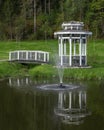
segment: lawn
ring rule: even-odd
[[[8,59],[9,53],[10,51],[19,50],[41,50],[50,52],[50,57],[51,61],[49,65],[32,65],[28,66],[28,67],[23,65],[19,65],[15,63],[5,63],[5,66],[3,66],[4,62],[0,62],[0,77],[7,76],[17,76],[21,75],[23,76],[28,75],[40,77],[53,77],[57,76],[57,72],[56,68],[53,67],[53,63],[54,57],[58,50],[58,47],[57,40],[52,40],[42,41],[39,40],[35,41],[19,41],[21,42],[1,41],[0,44],[0,60],[7,59]],[[95,39],[88,41],[87,49],[88,61],[88,65],[92,66],[92,68],[88,69],[71,69],[69,68],[64,70],[64,78],[82,80],[89,80],[96,79],[100,80],[104,78],[104,40],[93,40]],[[14,66],[16,67],[13,67]]]

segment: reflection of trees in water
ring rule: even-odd
[[[44,93],[40,91],[32,91],[31,89],[25,90],[27,91],[22,91],[22,89],[16,89],[16,87],[11,87],[6,84],[8,83],[4,81],[4,83],[0,90],[0,129],[3,130],[41,130],[58,130],[58,126],[56,124],[55,125],[53,120],[54,118],[53,110],[55,105],[57,102],[57,94],[51,93]]]
[[[88,112],[87,107],[86,98],[86,91],[82,90],[74,91],[74,90],[67,92],[51,92],[41,91],[37,91],[30,89],[25,90],[27,91],[20,91],[23,89],[15,89],[18,85],[14,87],[9,87],[13,85],[13,86],[16,84],[13,84],[18,82],[14,82],[15,81],[15,79],[11,85],[10,83],[7,87],[5,83],[1,89],[0,94],[0,129],[4,130],[8,129],[9,130],[13,129],[18,130],[62,130],[61,126],[61,122],[58,119],[54,113],[55,112],[61,113],[63,115],[58,115],[61,120],[62,121],[66,123],[67,122],[72,122],[73,118],[69,118],[71,114],[73,117],[73,115],[76,116],[76,114]],[[63,129],[67,130],[69,128],[65,126]],[[21,82],[23,82],[23,79],[21,79]],[[30,81],[28,82],[32,84],[32,82]],[[77,118],[74,118],[74,122],[76,119]],[[81,121],[83,120],[81,116]],[[27,83],[26,79],[24,79],[26,82]],[[13,81],[9,82],[11,83]],[[57,108],[54,107],[57,106]]]
[[[69,129],[73,130],[75,129],[86,130],[89,128],[99,130],[97,129],[103,130],[104,128],[104,96],[103,89],[104,82],[96,81],[98,82],[90,82],[88,85],[87,92],[86,89],[79,89],[71,91],[63,92],[53,92],[37,91],[30,89],[25,90],[27,91],[20,91],[23,89],[15,89],[15,87],[10,87],[10,85],[8,85],[8,80],[5,80],[0,82],[0,130],[69,130]],[[84,117],[79,121],[85,122],[80,126],[66,125],[68,122],[73,124],[75,123],[71,120],[70,122],[70,115],[75,115],[79,113],[87,113],[87,111],[90,115],[90,111],[89,112],[88,108],[92,111],[92,115],[88,118]],[[55,115],[54,113],[55,111],[62,114],[62,115]],[[82,105],[78,105],[80,104],[79,99],[81,98],[82,100]],[[72,103],[70,103],[71,98],[72,99]],[[76,118],[74,118],[74,121],[76,121]],[[63,99],[63,103],[62,101],[61,99]],[[80,94],[81,96],[78,95]],[[82,109],[79,108],[81,107]],[[70,110],[72,109],[73,111]]]
[[[89,82],[88,84],[89,88],[88,86],[88,104],[90,107],[91,110],[92,108],[93,113],[99,115],[99,116],[104,118],[104,81],[102,80],[103,81],[99,81]]]
[[[33,130],[35,129],[36,121],[35,123],[36,118],[34,110],[36,104],[35,103],[35,96],[31,93],[27,93],[29,92],[25,93],[20,91],[17,91],[17,89],[8,87],[9,86],[3,86],[0,91],[0,129],[3,130],[30,130],[28,129]]]

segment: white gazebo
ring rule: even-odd
[[[59,53],[60,64],[61,66],[72,67],[76,66],[79,67],[86,67],[87,65],[87,37],[90,35],[92,35],[92,32],[86,31],[83,30],[84,25],[83,22],[82,22],[70,21],[72,22],[63,23],[62,26],[63,30],[53,33],[55,34],[53,35],[58,37]]]

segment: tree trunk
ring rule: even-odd
[[[48,2],[48,11],[50,15],[50,9],[51,11],[50,6],[50,0]]]
[[[47,3],[46,5],[46,0],[44,1],[45,3],[44,2],[45,10],[45,15],[47,12],[47,8],[46,10],[47,6],[46,8]]]
[[[34,33],[36,33],[36,0],[34,0]]]

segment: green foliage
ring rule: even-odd
[[[22,76],[26,74],[26,68],[22,66],[19,64],[12,63],[4,62],[0,62],[0,76],[1,78],[4,77],[19,76]]]
[[[41,78],[42,77],[52,77],[56,76],[56,69],[54,68],[50,65],[39,65],[41,66],[37,66],[29,70],[29,74],[32,76]]]
[[[93,0],[92,1],[89,5],[89,9],[86,15],[86,19],[87,17],[86,22],[90,23],[89,24],[90,30],[92,30],[93,34],[95,37],[95,38],[99,38],[98,37],[100,38],[103,37],[104,39],[104,30],[103,32],[104,28],[104,5],[103,7],[104,3],[104,0],[98,0],[100,1]]]
[[[24,39],[46,39],[53,38],[53,34],[55,30],[56,31],[60,29],[61,25],[64,21],[68,21],[72,20],[77,21],[83,21],[85,24],[86,29],[91,30],[93,33],[93,37],[98,38],[104,38],[104,5],[104,0],[77,0],[51,0],[53,1],[48,0],[44,1],[34,0],[1,0],[0,3],[0,39],[2,40],[11,39],[11,40],[15,39],[18,41]],[[35,12],[34,2],[36,2],[36,10]],[[36,27],[35,27],[35,23],[36,23]],[[35,19],[36,22],[34,22]],[[34,27],[35,31],[34,33]]]

